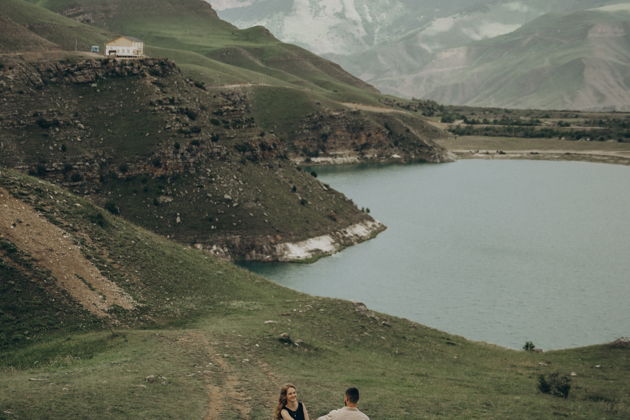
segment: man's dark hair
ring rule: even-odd
[[[354,404],[358,403],[359,399],[359,391],[356,387],[351,387],[346,390],[345,393],[348,398],[349,401]]]

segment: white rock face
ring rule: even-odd
[[[275,253],[278,261],[296,261],[305,260],[320,256],[333,254],[346,247],[366,240],[370,238],[385,228],[380,222],[374,221],[366,221],[366,222],[355,224],[334,233],[308,239],[304,241],[291,243],[285,243],[277,245]]]

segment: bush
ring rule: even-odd
[[[108,211],[113,214],[118,215],[120,214],[120,209],[117,204],[113,201],[109,201],[105,204],[104,208]]]
[[[522,346],[523,350],[528,351],[534,351],[535,347],[535,346],[532,341],[528,341]]]
[[[538,388],[540,392],[567,399],[571,388],[571,378],[567,376],[562,376],[557,372],[547,375],[540,375],[538,379]]]
[[[442,116],[441,121],[443,123],[453,123],[455,120],[455,116],[453,115],[448,114]]]

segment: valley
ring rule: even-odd
[[[362,388],[361,408],[374,419],[427,418],[627,418],[630,414],[630,349],[627,338],[587,347],[541,352],[509,349],[441,331],[407,319],[381,313],[360,302],[312,296],[286,288],[236,266],[233,261],[309,263],[380,235],[388,228],[378,215],[321,180],[317,165],[343,164],[440,164],[464,157],[581,159],[628,163],[628,113],[531,110],[442,105],[430,99],[403,99],[387,95],[334,62],[278,39],[262,25],[241,29],[221,19],[212,6],[201,0],[3,0],[0,4],[0,419],[117,418],[268,419],[282,383],[295,382],[313,417],[338,406],[341,391],[351,384]],[[104,57],[106,43],[123,35],[143,40],[146,57]],[[406,34],[415,19],[401,8],[389,24],[400,31],[391,36],[371,31],[369,36],[391,42]],[[569,399],[540,390],[541,379],[558,377],[571,383]],[[427,26],[460,10],[450,6],[424,21]],[[337,5],[322,1],[320,12]]]

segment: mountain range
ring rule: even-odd
[[[502,1],[497,0],[424,2],[392,0],[377,3],[360,0],[336,2],[249,0],[213,1],[221,16],[240,27],[263,24],[282,40],[302,45],[339,63],[347,70],[385,92],[401,96],[427,98],[450,104],[528,108],[563,108],[587,110],[608,109],[627,110],[630,87],[623,75],[623,68],[629,65],[628,21],[627,2],[598,0]],[[551,42],[531,43],[532,38]],[[564,78],[568,70],[570,81]]]

